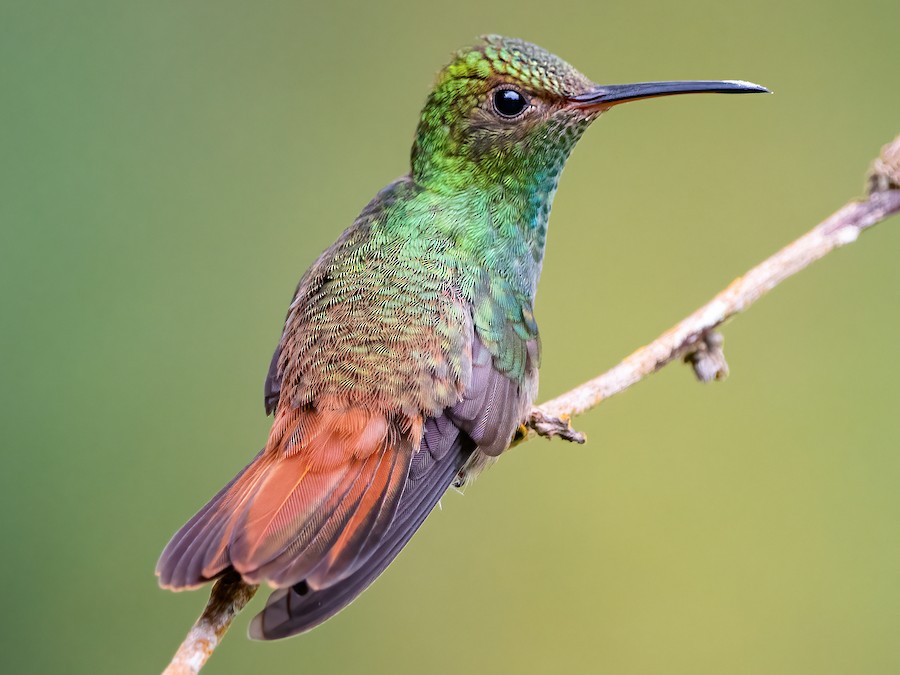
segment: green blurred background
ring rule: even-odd
[[[2,2],[0,6],[0,212],[3,469],[0,478],[4,604],[0,628],[0,670],[7,673],[153,673],[161,670],[206,600],[204,591],[174,595],[156,588],[153,567],[167,538],[263,444],[269,423],[262,410],[262,381],[296,280],[383,184],[406,171],[412,131],[433,75],[452,51],[488,31],[525,37],[559,53],[601,83],[677,78],[744,78],[774,89],[772,97],[691,97],[624,106],[605,116],[576,148],[558,195],[537,311],[544,340],[541,400],[604,370],[696,307],[729,281],[861,191],[864,172],[881,145],[900,132],[900,4],[895,0],[717,2],[483,2],[362,4],[281,2]],[[451,493],[390,570],[351,608],[309,635],[278,643],[251,643],[244,631],[262,596],[240,617],[205,673],[410,673],[900,673],[900,349],[900,221],[895,219],[781,287],[726,330],[731,379],[704,387],[676,365],[579,420],[589,445],[533,442],[512,452],[462,495]]]

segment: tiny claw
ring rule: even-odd
[[[527,436],[529,432],[529,428],[523,421],[517,428],[513,436],[511,443],[511,445],[515,445],[524,440]]]

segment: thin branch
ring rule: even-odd
[[[246,584],[235,571],[229,570],[214,583],[207,606],[190,631],[162,675],[194,675],[199,672],[219,643],[233,620],[255,594],[258,586]]]
[[[867,198],[849,203],[810,231],[737,279],[710,301],[647,345],[637,350],[609,371],[534,409],[517,436],[517,443],[535,435],[550,437],[557,436],[583,443],[584,436],[571,429],[570,419],[595,407],[603,401],[621,392],[676,359],[683,359],[692,364],[699,380],[724,379],[728,372],[722,349],[722,337],[713,331],[727,320],[746,309],[779,284],[837,248],[854,242],[862,232],[900,210],[900,135],[890,144],[885,146],[869,177],[869,193]]]
[[[709,302],[649,344],[639,349],[609,371],[534,409],[514,440],[518,443],[537,435],[548,437],[558,436],[566,440],[583,443],[584,436],[571,428],[569,420],[617,394],[676,359],[682,359],[691,364],[699,380],[706,381],[725,378],[728,370],[722,349],[723,340],[715,329],[733,316],[743,311],[783,281],[835,249],[855,241],[860,233],[900,210],[900,135],[884,148],[869,177],[869,194],[866,199],[849,203],[815,228],[733,282]],[[236,572],[229,571],[214,584],[207,607],[190,631],[163,675],[191,675],[198,673],[221,640],[234,618],[254,595],[258,587],[244,583]]]

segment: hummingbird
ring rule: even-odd
[[[171,590],[192,589],[233,570],[248,584],[267,584],[274,588],[263,611],[253,619],[248,633],[254,639],[278,639],[310,630],[346,607],[387,568],[451,485],[463,486],[507,449],[530,410],[536,394],[541,348],[533,307],[544,254],[550,212],[560,175],[575,144],[593,121],[615,105],[636,100],[689,93],[762,93],[768,89],[745,81],[673,81],[599,86],[554,54],[523,40],[489,35],[474,46],[458,52],[440,73],[421,113],[411,153],[410,172],[382,189],[329,249],[321,254],[299,281],[265,380],[264,405],[274,421],[264,449],[170,539],[156,567],[160,585]]]

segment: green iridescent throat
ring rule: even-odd
[[[532,125],[520,125],[491,116],[485,109],[493,85],[490,80],[456,76],[452,65],[444,73],[423,109],[411,155],[411,176],[417,185],[442,196],[444,207],[465,212],[465,218],[438,219],[447,227],[470,233],[478,227],[488,229],[510,244],[507,254],[515,255],[515,239],[526,243],[531,262],[528,287],[536,286],[544,251],[549,215],[561,173],[573,148],[590,123],[582,114],[555,115]],[[500,265],[515,265],[515,260],[487,260]]]

